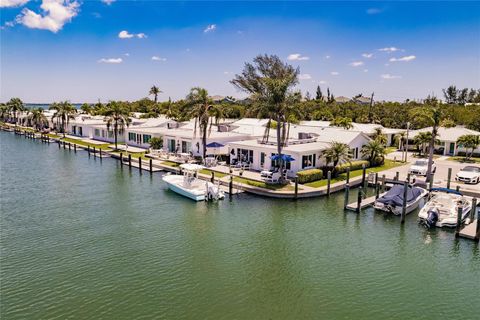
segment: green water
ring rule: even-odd
[[[123,168],[114,160],[88,158],[87,152],[72,152],[0,131],[1,145],[1,298],[0,319],[333,319],[478,319],[480,308],[480,256],[478,246],[467,240],[456,241],[451,231],[436,230],[428,231],[417,225],[415,214],[408,216],[405,226],[400,228],[399,219],[368,210],[359,216],[342,211],[342,195],[302,201],[274,200],[245,195],[216,204],[194,203],[167,190],[158,173],[153,175]]]

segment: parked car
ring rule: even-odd
[[[468,183],[476,184],[480,182],[480,167],[476,166],[466,166],[456,174],[455,180],[463,182]]]
[[[408,172],[413,175],[426,176],[428,167],[428,159],[419,159],[421,160],[416,160],[410,167]],[[436,173],[436,165],[434,161],[432,161],[432,173]]]

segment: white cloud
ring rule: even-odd
[[[123,54],[128,57],[131,55],[128,53]]]
[[[382,13],[380,12],[384,11],[378,8],[370,8],[366,10],[366,13],[372,15]]]
[[[413,60],[416,59],[416,56],[412,55],[408,56],[406,56],[399,58],[392,58],[388,61],[393,62],[408,62]]]
[[[311,75],[309,74],[299,74],[298,78],[301,80],[308,80],[312,79]]]
[[[16,18],[16,22],[24,25],[29,28],[36,29],[41,29],[48,30],[55,33],[62,29],[65,24],[78,14],[80,5],[79,2],[71,0],[43,0],[40,7],[43,12],[38,14],[26,8],[24,8]]]
[[[364,73],[368,72],[368,69],[364,69],[363,72],[366,72]]]
[[[319,84],[327,84],[327,81],[323,80],[321,80],[320,79]]]
[[[167,59],[163,57],[156,56],[152,56],[151,59],[151,60],[156,61],[166,61]]]
[[[0,6],[1,8],[8,7],[17,7],[22,6],[29,2],[31,0],[0,0]]]
[[[348,65],[355,67],[363,66],[364,64],[364,62],[362,61],[356,61],[352,62]]]
[[[302,56],[302,55],[298,53],[293,53],[295,54],[290,54],[287,58],[287,60],[294,61],[300,61],[309,60],[310,58],[306,56]]]
[[[129,39],[135,37],[139,38],[140,39],[147,38],[147,35],[143,33],[133,34],[132,34],[125,30],[119,32],[118,37],[121,39]]]
[[[363,52],[362,57],[367,58],[372,58],[373,57],[373,53],[364,53]]]
[[[13,21],[8,21],[4,23],[5,27],[13,27],[15,24],[15,22]]]
[[[121,58],[103,58],[97,61],[99,63],[116,64],[119,64],[123,62],[123,59]]]
[[[334,76],[340,75],[339,74],[339,72],[335,71],[332,71],[330,74]]]
[[[102,0],[100,1],[106,4],[106,5],[110,5],[116,1],[117,0]]]
[[[102,17],[100,13],[96,12],[92,12],[92,16],[98,19]]]
[[[332,57],[330,55],[326,55],[325,58],[326,59],[330,59]]]
[[[379,51],[388,52],[393,52],[400,51],[400,49],[395,47],[384,47],[386,48],[382,48],[378,49]]]
[[[389,80],[396,79],[400,79],[401,77],[402,76],[398,76],[389,74],[382,74],[381,77],[383,79]]]
[[[206,33],[215,31],[217,27],[216,24],[211,24],[209,25],[205,28],[203,32]]]
[[[224,70],[223,74],[227,75],[231,73],[229,71],[225,71]]]

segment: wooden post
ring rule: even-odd
[[[378,173],[375,173],[375,198],[378,199],[379,197],[380,189],[380,185],[378,179]]]
[[[397,170],[394,180],[397,181],[399,180],[399,173]]]
[[[120,152],[120,158],[121,166],[123,166],[123,154],[124,153]]]
[[[150,173],[153,173],[153,161],[150,157],[149,162],[149,169]]]
[[[87,145],[88,156],[90,157],[90,147],[91,146]]]
[[[295,176],[295,187],[294,191],[295,191],[294,199],[297,200],[298,198],[298,176]]]
[[[462,218],[463,208],[460,206],[459,205],[457,212],[457,222],[455,230],[455,237],[459,237],[459,233],[461,229],[462,222]]]
[[[69,152],[71,149],[71,143],[69,141],[68,146]]]
[[[61,146],[61,142],[62,141],[58,140],[58,147],[60,150]]]
[[[366,167],[364,163],[362,166],[362,184],[361,182],[362,187],[364,187],[366,179]]]
[[[382,184],[381,189],[382,193],[385,191],[386,187],[386,176],[384,173],[382,176]]]
[[[349,190],[350,188],[348,182],[345,186],[345,191],[344,206],[344,210],[346,210],[348,204],[349,198]]]
[[[430,192],[433,188],[434,175],[432,172],[430,176],[429,186],[429,190]]]
[[[331,173],[330,169],[327,173],[327,196],[330,196],[331,184]]]
[[[475,215],[477,203],[477,198],[473,198],[472,201],[472,205],[470,215],[470,221],[473,222],[475,218]]]
[[[447,189],[450,189],[451,180],[452,168],[448,168],[447,184]]]
[[[230,175],[229,188],[229,196],[230,200],[232,198],[233,188],[233,177],[234,176]]]
[[[131,154],[128,154],[128,156],[129,168],[131,168]]]
[[[63,141],[63,149],[66,149],[66,141]]]
[[[77,148],[75,143],[74,145],[74,153],[78,152],[77,151]]]
[[[407,182],[410,183],[411,174],[409,173],[407,173]]]
[[[402,206],[401,219],[401,224],[404,224],[405,220],[407,205],[408,184],[408,183],[409,182],[405,181],[404,184],[403,202]]]
[[[362,196],[362,187],[361,185],[358,189],[357,202],[357,206],[356,210],[357,214],[360,213],[361,208]]]
[[[210,178],[212,184],[213,183],[214,183],[215,174],[214,171],[211,171],[211,180]]]
[[[346,172],[346,184],[349,184],[350,180],[350,169],[351,168],[347,167]]]
[[[138,158],[139,164],[139,172],[142,173],[142,161],[141,157]]]
[[[94,158],[96,158],[96,147],[93,147],[93,150]]]
[[[460,191],[460,187],[458,184],[456,187],[456,191],[459,192]]]
[[[476,233],[476,236],[474,240],[478,242],[479,242],[480,238],[480,211],[477,215]]]

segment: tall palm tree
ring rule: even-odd
[[[44,109],[42,108],[35,108],[37,109],[32,109],[30,113],[27,117],[27,121],[28,121],[30,125],[39,131],[41,130],[48,125],[48,120],[44,113]]]
[[[223,118],[223,110],[218,106],[213,104],[212,100],[210,98],[206,89],[198,87],[193,87],[187,97],[188,108],[186,111],[186,117],[190,119],[195,119],[194,132],[195,136],[197,128],[199,129],[202,141],[202,156],[205,160],[207,148],[207,137],[211,130],[213,123],[218,124],[219,120]]]
[[[397,133],[394,137],[395,141],[398,145],[398,149],[402,151],[402,160],[403,162],[405,158],[404,153],[407,151],[405,150],[404,150],[406,143],[406,131],[401,131],[403,132]]]
[[[370,163],[372,166],[383,163],[384,160],[385,150],[384,144],[377,140],[371,140],[361,148],[361,153],[363,157],[367,158]],[[377,162],[377,158],[381,158],[381,161]]]
[[[351,158],[350,149],[348,145],[343,143],[337,142],[330,142],[330,147],[323,151],[322,157],[326,159],[327,165],[332,162],[333,168],[334,173],[336,173],[336,167],[339,163],[350,162]]]
[[[15,127],[17,126],[17,121],[19,113],[26,110],[24,106],[24,104],[20,98],[12,98],[7,102],[7,106],[10,113],[12,115]]]
[[[7,105],[2,103],[0,106],[0,117],[1,121],[5,121],[8,118],[9,114],[9,109]]]
[[[285,180],[283,169],[285,165],[282,155],[283,148],[285,144],[287,135],[288,112],[288,108],[298,100],[298,94],[292,91],[293,87],[298,84],[299,69],[281,61],[279,57],[275,55],[260,55],[253,59],[253,63],[246,63],[241,74],[237,74],[231,82],[237,88],[249,94],[253,102],[253,108],[252,113],[257,115],[257,117],[264,117],[268,119],[268,123],[265,133],[269,135],[270,126],[273,119],[276,123],[277,153],[279,157],[279,167],[281,175],[279,180],[282,184]]]
[[[154,95],[154,102],[157,103],[158,94],[163,92],[156,86],[154,85],[150,88],[149,95]]]
[[[49,109],[56,111],[52,117],[52,122],[57,119],[57,122],[60,126],[60,130],[63,134],[64,139],[66,135],[66,128],[71,120],[74,119],[75,115],[77,112],[76,108],[68,101],[58,103],[53,103]]]
[[[457,140],[457,145],[461,145],[467,150],[466,155],[466,160],[469,160],[473,154],[474,150],[480,145],[480,136],[478,135],[461,135]],[[470,153],[469,154],[468,149],[472,149]]]
[[[374,133],[372,137],[372,138],[380,143],[380,144],[385,145],[388,143],[387,136],[383,133],[383,129],[380,127],[378,127],[374,129]]]
[[[114,139],[115,149],[118,150],[117,142],[118,144],[118,134],[124,130],[125,126],[129,126],[131,122],[130,115],[130,111],[124,103],[115,101],[112,101],[107,104],[106,109],[104,116],[105,116],[104,121],[106,121],[107,126],[107,130],[110,130],[110,127],[113,127]]]
[[[330,123],[330,126],[338,127],[348,130],[353,128],[352,119],[347,117],[336,117],[338,118],[334,118]]]
[[[420,152],[420,154],[426,154],[426,147],[430,142],[432,134],[431,132],[419,132],[414,138],[414,142],[417,147],[419,148]]]
[[[429,144],[429,153],[426,180],[428,183],[431,179],[431,177],[433,158],[433,154],[436,137],[438,136],[438,129],[441,127],[450,127],[454,125],[452,121],[446,118],[442,112],[438,103],[436,105],[432,106],[421,107],[413,111],[412,114],[414,120],[432,126],[431,137]]]

